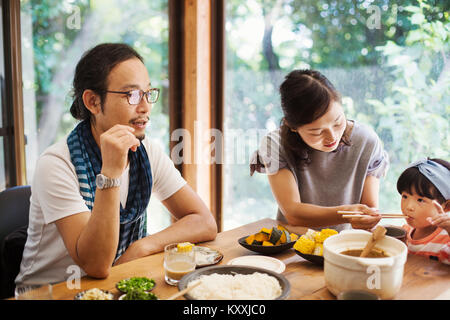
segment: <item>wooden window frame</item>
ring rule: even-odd
[[[219,231],[222,231],[222,193],[223,189],[222,168],[223,159],[214,159],[220,163],[213,162],[214,155],[208,155],[209,159],[205,159],[203,151],[210,147],[211,141],[205,141],[203,134],[204,130],[216,129],[223,133],[223,125],[225,45],[224,27],[225,21],[224,0],[209,1],[201,0],[169,0],[169,72],[170,84],[169,88],[170,132],[180,128],[186,130],[190,139],[183,139],[183,157],[184,161],[178,168],[186,180],[205,202],[215,217]],[[170,141],[170,151],[176,145],[180,141]],[[223,149],[223,140],[215,146]]]
[[[201,124],[202,130],[217,129],[223,133],[224,77],[225,46],[224,27],[224,0],[209,1],[205,0],[169,0],[169,103],[170,133],[179,128],[187,130],[192,138],[191,143],[184,145],[185,156],[191,156],[192,163],[184,163],[177,166],[186,180],[205,202],[215,216],[219,230],[222,230],[222,162],[204,164],[195,162],[195,148],[202,150],[209,146],[209,142],[202,141],[201,135],[195,136],[195,124]],[[7,163],[9,172],[7,187],[26,184],[25,138],[24,129],[21,52],[20,0],[2,1],[3,8],[5,56],[7,105],[12,127],[10,131],[12,142],[8,150],[9,159]],[[170,150],[176,145],[176,141],[170,141]],[[223,141],[218,145],[223,146]]]
[[[26,185],[26,180],[25,141],[24,126],[22,79],[21,42],[20,9],[20,0],[13,0],[9,1],[2,1],[3,17],[3,21],[5,77],[5,105],[4,118],[6,126],[5,139],[5,168],[6,188],[18,185]]]

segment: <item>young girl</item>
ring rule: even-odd
[[[450,163],[440,159],[432,159],[430,160],[422,160],[410,165],[400,176],[397,183],[397,190],[402,195],[401,203],[401,207],[403,214],[407,215],[407,225],[404,226],[407,232],[407,239],[408,251],[413,254],[421,255],[440,260],[440,261],[450,265]]]
[[[327,78],[317,71],[311,70],[295,70],[287,75],[280,87],[281,103],[284,116],[281,127],[264,137],[258,150],[254,153],[251,163],[251,175],[255,170],[261,173],[267,173],[271,188],[279,207],[277,219],[288,224],[309,227],[330,227],[339,231],[350,227],[349,222],[356,228],[370,229],[378,223],[380,216],[376,213],[378,204],[379,178],[387,172],[388,158],[376,133],[365,125],[347,119],[341,104],[341,96]],[[336,213],[339,209],[365,212],[365,217],[346,220]]]

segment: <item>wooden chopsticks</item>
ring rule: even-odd
[[[166,299],[167,300],[174,300],[179,297],[183,295],[193,289],[201,284],[201,281],[198,281],[197,283],[178,292]]]
[[[342,214],[342,217],[345,218],[354,218],[368,216],[362,213],[364,212],[358,211],[337,211],[338,214]],[[406,218],[407,216],[402,214],[392,213],[379,213],[382,217],[383,218]]]

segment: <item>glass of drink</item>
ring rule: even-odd
[[[25,285],[19,286],[15,288],[15,300],[53,300],[52,293],[52,284],[46,284],[44,285]]]
[[[196,266],[195,257],[195,252],[193,248],[193,244],[184,242],[186,243],[176,243],[165,246],[164,253],[164,261],[165,281],[170,285],[177,285],[180,279],[186,274],[190,272],[195,270]]]

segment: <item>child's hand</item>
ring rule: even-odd
[[[434,226],[441,227],[439,228],[445,229],[450,235],[450,212],[444,212],[444,210],[440,204],[437,201],[433,200],[433,204],[437,210],[438,214],[433,217],[430,217],[426,219]]]

